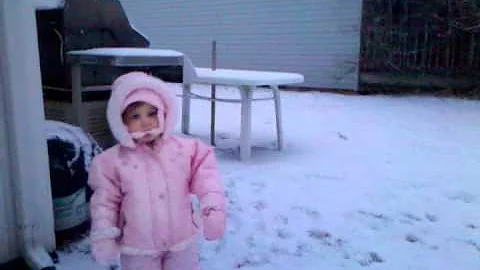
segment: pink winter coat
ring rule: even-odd
[[[173,97],[167,85],[158,79],[139,72],[134,72],[119,77],[112,86],[112,94],[107,107],[107,118],[113,134],[119,143],[95,157],[91,166],[88,183],[94,192],[91,198],[90,205],[92,222],[90,235],[93,255],[98,262],[107,264],[114,260],[119,252],[132,255],[157,255],[165,251],[175,251],[187,248],[196,238],[199,221],[203,221],[203,233],[206,240],[215,240],[223,237],[225,226],[225,198],[214,153],[211,147],[195,139],[181,138],[171,134],[176,116],[176,110]],[[149,89],[158,95],[158,100],[143,100],[155,106],[160,102],[165,108],[165,114],[159,111],[159,117],[164,117],[166,130],[162,136],[155,141],[153,148],[134,143],[122,121],[123,101],[137,89]],[[196,220],[192,205],[191,195],[198,196],[201,208],[200,213],[210,213],[201,215],[201,220]]]

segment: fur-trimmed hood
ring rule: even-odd
[[[176,113],[176,106],[173,92],[167,84],[160,79],[149,75],[145,73],[136,71],[122,75],[115,80],[112,85],[112,92],[107,107],[107,119],[111,130],[118,143],[126,147],[135,148],[135,144],[132,138],[122,120],[122,114],[124,107],[124,103],[127,97],[135,95],[134,91],[141,89],[145,89],[150,90],[158,96],[158,100],[154,100],[151,98],[142,101],[149,103],[153,105],[160,104],[164,105],[164,110],[159,110],[158,118],[164,118],[165,124],[165,128],[164,133],[170,133],[174,128],[177,116]]]

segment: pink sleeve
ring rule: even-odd
[[[121,232],[117,225],[119,216],[121,197],[121,193],[118,181],[113,177],[113,173],[109,173],[105,161],[101,155],[94,158],[90,169],[88,183],[93,192],[90,202],[91,228],[90,237],[93,246],[93,250],[96,250],[95,246],[96,244],[104,246],[105,241],[111,242],[110,246],[113,248],[117,238]],[[101,254],[92,254],[97,258],[101,260],[105,260]],[[103,250],[102,254],[112,254],[113,250]]]
[[[219,239],[224,232],[225,224],[226,201],[223,187],[217,163],[213,149],[200,141],[195,141],[195,151],[192,160],[192,176],[190,185],[192,193],[198,196],[201,208],[200,213],[204,213],[208,210],[212,211],[219,212],[221,218],[216,218],[217,221],[208,225],[208,231],[216,232],[215,235],[206,236],[207,238],[214,239]]]

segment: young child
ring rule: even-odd
[[[94,192],[90,201],[92,223],[90,237],[93,256],[96,261],[106,266],[112,265],[120,254],[121,270],[140,269],[187,270],[198,269],[197,230],[201,227],[206,240],[217,240],[222,238],[225,230],[225,198],[214,153],[211,147],[197,140],[177,137],[171,134],[176,116],[173,94],[163,81],[141,72],[131,72],[116,79],[112,86],[112,93],[107,108],[107,116],[110,128],[118,143],[95,157],[91,165],[88,183]],[[193,213],[191,195],[196,195],[200,203],[200,216]]]

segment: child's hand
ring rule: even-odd
[[[224,211],[213,209],[215,208],[207,208],[202,210],[203,226],[203,233],[206,240],[211,241],[218,240],[222,238],[224,233],[225,227],[225,215]]]
[[[114,265],[117,260],[120,253],[119,246],[114,239],[103,239],[105,240],[95,241],[91,243],[92,250],[92,254],[95,260],[99,263],[103,265],[108,266]]]

